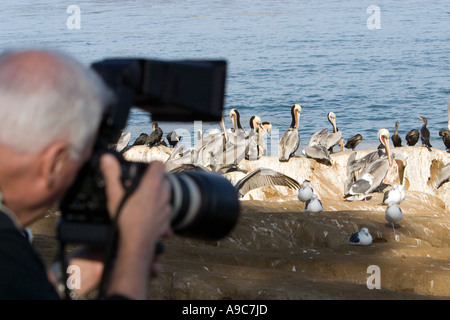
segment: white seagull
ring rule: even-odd
[[[349,243],[352,245],[359,245],[366,246],[372,244],[372,237],[368,230],[369,229],[364,227],[358,232],[356,232],[351,235],[349,239]]]
[[[386,221],[392,225],[393,229],[393,235],[396,235],[395,228],[395,224],[402,219],[403,215],[402,214],[401,208],[395,203],[394,202],[390,202],[385,212],[385,217]]]
[[[303,202],[305,202],[311,198],[313,194],[313,190],[309,182],[305,180],[302,184],[298,192],[298,199]]]
[[[383,205],[387,205],[391,202],[398,204],[402,202],[405,194],[403,186],[397,184],[393,184],[395,185],[392,185],[392,189],[388,190],[384,193],[384,195],[382,203]]]
[[[323,207],[321,202],[319,199],[317,194],[313,194],[311,198],[305,202],[305,211],[308,212],[319,212],[323,211]]]

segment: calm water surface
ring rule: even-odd
[[[69,52],[87,64],[109,57],[140,57],[160,59],[226,59],[228,63],[226,102],[224,113],[226,127],[232,126],[228,113],[231,108],[238,108],[243,126],[248,128],[248,120],[254,113],[273,124],[273,137],[276,141],[290,125],[290,106],[296,102],[302,105],[300,125],[301,148],[305,147],[313,133],[323,128],[332,128],[327,119],[327,113],[332,110],[337,116],[337,124],[346,139],[360,132],[364,138],[360,148],[378,146],[377,131],[384,126],[393,133],[396,121],[400,122],[399,132],[403,140],[407,131],[414,128],[420,129],[422,122],[417,116],[427,116],[433,147],[445,149],[437,131],[447,127],[447,103],[450,98],[450,2],[446,1],[331,1],[146,1],[19,1],[3,1],[0,13],[0,48],[36,46],[58,48]],[[132,141],[142,132],[150,133],[151,129],[149,114],[135,109],[130,116],[127,130],[132,132]],[[78,5],[81,11],[80,29],[69,29],[65,24],[71,14],[66,12],[68,5]],[[380,8],[380,29],[369,29],[366,22],[372,13],[367,13],[367,8],[374,3]],[[164,131],[180,128],[193,132],[193,123],[160,123]],[[219,125],[208,123],[203,125],[204,132]]]

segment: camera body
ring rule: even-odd
[[[191,60],[169,61],[142,59],[107,59],[92,64],[92,68],[99,74],[115,94],[116,99],[107,109],[101,124],[99,133],[92,156],[81,169],[75,181],[60,204],[61,216],[58,226],[58,239],[64,243],[76,243],[105,244],[110,231],[111,221],[106,206],[105,182],[99,165],[100,157],[107,152],[113,154],[121,162],[122,182],[129,194],[138,187],[141,177],[150,164],[126,161],[119,152],[114,151],[107,146],[117,141],[126,125],[131,108],[136,107],[149,112],[155,121],[221,121],[225,93],[226,71],[226,60]],[[171,203],[174,209],[172,216],[172,227],[176,233],[196,238],[207,239],[219,239],[227,235],[235,225],[240,211],[237,191],[227,179],[216,173],[194,171],[181,173],[167,173],[166,178],[170,183],[172,191]]]

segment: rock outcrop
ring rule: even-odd
[[[301,182],[307,178],[321,199],[325,211],[317,213],[304,212],[304,204],[297,199],[297,191],[284,187],[265,187],[249,191],[241,201],[241,213],[235,226],[229,235],[217,241],[202,241],[176,235],[164,241],[166,249],[160,261],[164,271],[150,283],[149,299],[242,299],[246,300],[281,299],[450,299],[450,182],[445,183],[438,190],[435,185],[437,173],[450,159],[450,154],[445,151],[414,146],[397,148],[406,157],[405,178],[406,198],[400,205],[404,214],[394,236],[384,217],[386,206],[381,205],[383,192],[373,192],[369,201],[347,201],[343,198],[347,162],[351,152],[340,152],[331,155],[332,166],[323,165],[314,160],[301,157],[291,159],[286,163],[280,163],[276,157],[264,157],[256,161],[242,161],[238,166],[250,172],[256,168],[267,167],[285,174]],[[58,248],[54,235],[54,223],[59,213],[53,211],[32,226],[35,237],[35,247],[43,254],[47,264],[52,261]],[[368,228],[374,242],[369,246],[349,245],[349,236],[363,227]],[[166,158],[163,152],[142,148],[140,158],[147,162]],[[394,162],[385,179],[386,186],[399,182],[398,165]],[[378,270],[380,289],[372,288],[371,271],[374,266]],[[246,174],[240,172],[233,172],[225,175],[233,184]],[[372,150],[358,151],[358,159]]]

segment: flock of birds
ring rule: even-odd
[[[221,130],[212,131],[206,136],[198,131],[198,142],[191,148],[184,150],[184,145],[178,146],[181,139],[174,130],[166,136],[168,143],[173,149],[165,167],[172,172],[181,172],[187,170],[207,170],[220,173],[224,173],[236,170],[243,171],[237,166],[243,159],[256,160],[267,154],[267,148],[263,139],[266,135],[271,139],[270,132],[273,126],[268,122],[262,122],[259,116],[252,116],[249,121],[250,128],[246,130],[242,127],[238,110],[231,109],[229,115],[234,126],[226,131],[223,119],[220,123]],[[390,139],[395,148],[403,147],[402,140],[398,132],[399,122],[395,122],[395,133],[390,137],[389,131],[384,128],[377,131],[380,144],[376,150],[357,160],[355,151],[351,154],[347,163],[347,177],[344,190],[344,199],[350,201],[367,199],[368,195],[379,188],[394,160],[399,167],[400,183],[385,192],[382,205],[388,205],[385,214],[386,221],[392,225],[394,235],[396,223],[402,219],[402,213],[399,204],[405,197],[403,182],[403,174],[405,167],[405,160],[401,152],[390,151]],[[269,168],[259,168],[249,173],[235,184],[241,198],[250,190],[269,185],[278,185],[298,189],[298,199],[305,203],[305,212],[323,212],[322,202],[306,180],[301,186],[295,179]],[[340,146],[341,152],[345,148],[354,151],[363,138],[359,133],[345,141],[336,124],[336,115],[332,112],[328,112],[328,119],[332,126],[332,132],[325,128],[316,132],[312,135],[306,148],[302,150],[302,155],[327,165],[332,165],[330,154],[334,153],[334,148]],[[291,157],[295,157],[300,145],[299,127],[301,107],[298,103],[291,106],[291,124],[281,137],[278,144],[278,158],[280,162],[288,162]],[[144,145],[151,147],[162,145],[167,146],[163,137],[163,132],[157,123],[153,123],[153,132],[149,135],[142,133],[129,147],[130,133],[124,133],[114,147],[122,152],[135,146]],[[405,136],[406,146],[415,146],[421,138],[422,146],[431,150],[430,135],[427,118],[417,117],[424,122],[420,130],[412,129]],[[351,235],[349,240],[351,244],[366,245],[371,243],[371,237],[366,227]],[[450,153],[450,100],[448,105],[449,121],[448,129],[442,129],[438,133]],[[450,179],[450,162],[440,170],[437,181],[438,188]]]

